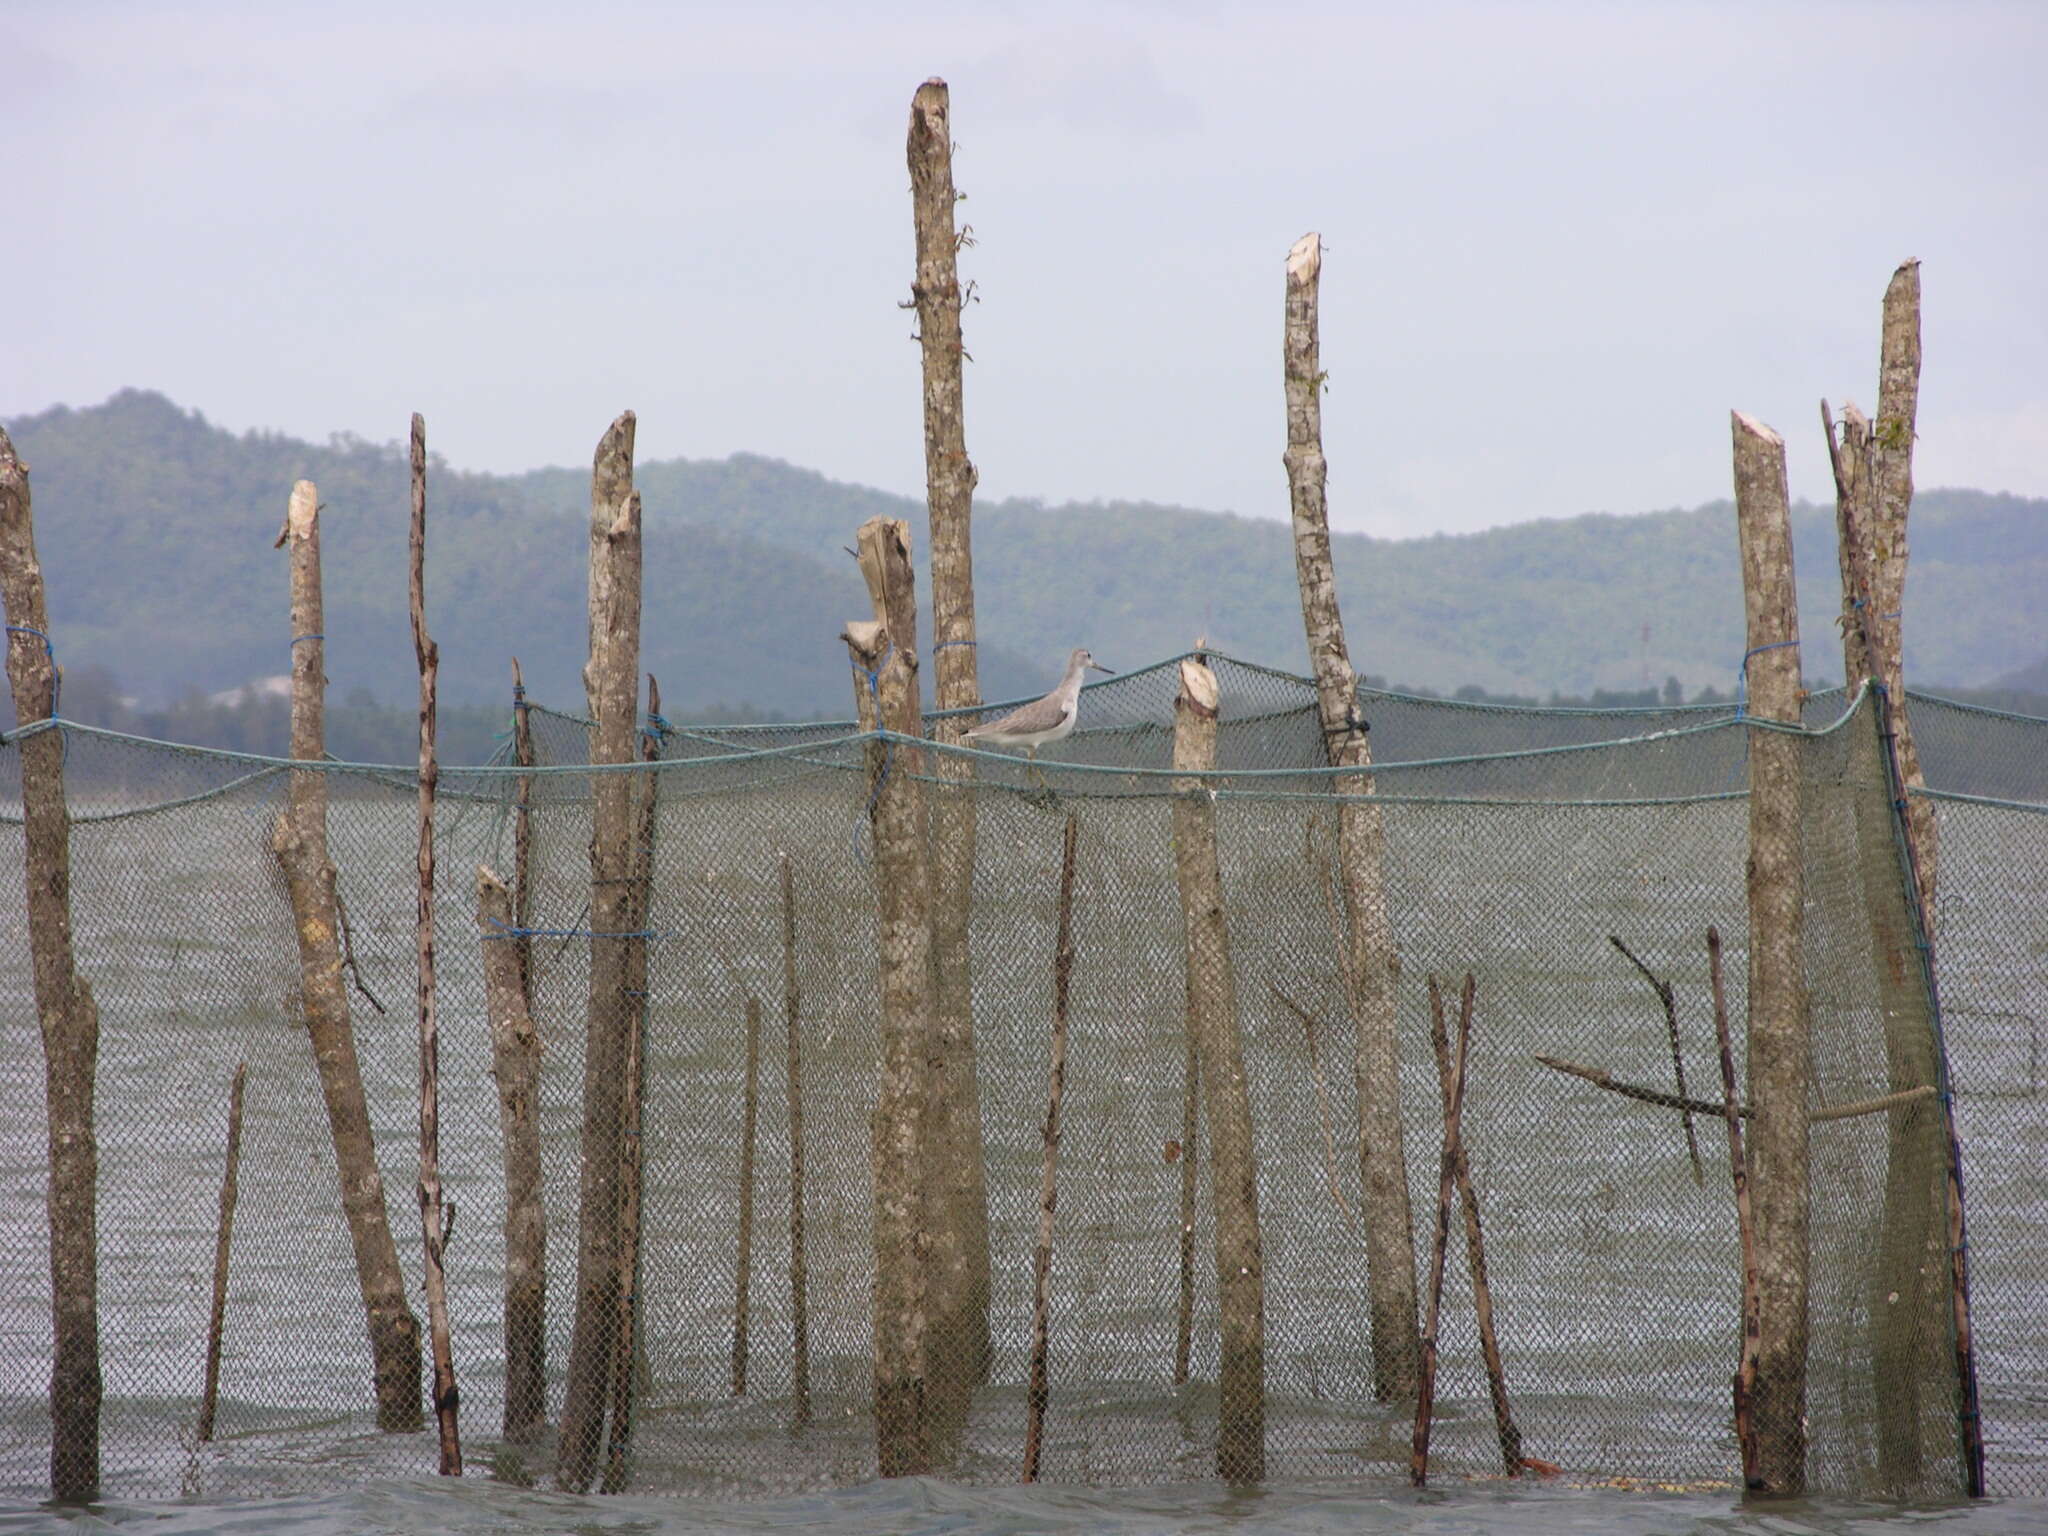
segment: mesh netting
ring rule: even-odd
[[[1743,1033],[1747,727],[1723,712],[1509,711],[1368,693],[1383,819],[1411,1197],[1423,1260],[1436,1206],[1440,1105],[1424,978],[1477,978],[1465,1139],[1480,1200],[1508,1387],[1527,1452],[1582,1478],[1740,1482],[1727,1390],[1738,1340],[1740,1266],[1722,1123],[1698,1118],[1699,1180],[1678,1117],[1537,1065],[1548,1054],[1669,1091],[1673,1066],[1662,1005],[1609,935],[1672,983],[1692,1095],[1718,1097],[1704,931],[1721,929],[1738,1057]],[[433,1435],[377,1432],[361,1300],[300,999],[293,924],[269,840],[291,775],[285,765],[65,727],[76,944],[102,1013],[98,1094],[104,1485],[111,1494],[224,1496],[431,1470]],[[869,755],[912,774],[915,755],[822,723],[669,734],[657,778],[647,965],[633,1489],[768,1493],[875,1476],[875,1219],[870,1153],[880,1042]],[[1083,729],[1038,766],[977,754],[973,783],[924,786],[974,803],[973,1013],[988,1208],[989,1350],[926,1360],[927,1378],[972,1400],[935,1452],[946,1477],[1014,1481],[1023,1457],[1062,826],[1078,818],[1071,994],[1050,1297],[1044,1479],[1112,1483],[1215,1476],[1220,1353],[1208,1124],[1185,1149],[1187,968],[1173,834],[1171,665],[1089,690]],[[1267,1474],[1288,1477],[1405,1477],[1413,1403],[1373,1396],[1351,1020],[1322,881],[1337,816],[1307,682],[1218,659],[1223,715],[1213,807],[1250,1118],[1263,1263]],[[1978,1351],[1992,1492],[2048,1492],[2043,1078],[2048,725],[1916,701],[1923,761],[1939,795],[1941,985],[1969,1185]],[[1810,1480],[1821,1489],[1929,1493],[1958,1487],[1957,1398],[1945,1287],[1895,1283],[1926,1256],[1908,1206],[1935,1179],[1932,1100],[1814,1126]],[[502,1440],[505,1174],[471,875],[480,861],[511,878],[518,769],[442,770],[440,828],[441,1173],[456,1212],[447,1265],[465,1444],[473,1470],[546,1481],[553,1445]],[[1901,1022],[1928,1035],[1925,987],[1886,973],[1866,914],[1878,885],[1903,891],[1869,704],[1800,741],[1816,1107],[1899,1089]],[[536,709],[528,910],[546,1200],[548,1416],[558,1413],[575,1304],[592,820],[583,722]],[[415,1285],[414,782],[409,771],[329,765],[329,836],[355,957],[354,1030],[400,1259]],[[0,944],[0,1492],[28,1496],[47,1485],[50,1342],[42,1077],[24,924],[7,921]],[[1457,1237],[1447,1271],[1433,1476],[1485,1475],[1500,1463]],[[246,1060],[248,1082],[216,1438],[196,1443],[230,1076]],[[797,1423],[783,858],[793,893],[810,1415]],[[1190,1380],[1176,1386],[1184,1149],[1197,1166]],[[734,1393],[742,1205],[751,1204],[745,1391]],[[0,825],[0,902],[21,912],[19,814]],[[19,751],[0,751],[0,804],[19,807]],[[1887,1371],[1904,1361],[1916,1385],[1903,1407]]]

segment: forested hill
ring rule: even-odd
[[[60,654],[69,675],[97,666],[151,705],[224,689],[288,669],[285,557],[271,548],[293,480],[315,479],[323,502],[329,676],[338,699],[362,689],[384,702],[407,700],[415,687],[406,606],[407,469],[400,449],[338,437],[323,448],[274,434],[233,435],[149,392],[127,391],[92,409],[57,408],[6,423],[32,475],[37,532]],[[1680,681],[1687,690],[1732,687],[1744,642],[1731,508],[1722,502],[1697,509],[1526,523],[1473,535],[1392,541],[1340,534],[1334,551],[1354,658],[1363,671],[1406,684],[1548,696]],[[645,658],[675,713],[716,709],[843,715],[851,702],[839,626],[868,607],[846,547],[857,524],[878,512],[910,519],[923,549],[923,505],[755,456],[641,464],[637,475],[646,515]],[[985,692],[995,698],[1045,687],[1069,647],[1085,643],[1110,666],[1138,665],[1184,649],[1200,633],[1231,654],[1297,670],[1305,665],[1288,528],[1279,522],[1132,503],[1050,506],[1014,501],[978,505],[973,546]],[[544,470],[507,478],[434,467],[429,480],[429,614],[450,702],[502,701],[516,653],[535,697],[575,707],[581,698],[587,469]],[[2048,501],[1933,489],[1915,499],[1908,611],[1909,673],[1925,683],[1982,684],[2036,663],[2048,648],[2037,595],[2048,588]],[[1831,510],[1803,505],[1794,516],[1810,677],[1839,676]]]

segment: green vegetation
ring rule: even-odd
[[[293,479],[314,478],[322,496],[331,697],[384,700],[385,725],[363,704],[363,756],[410,757],[413,665],[406,614],[406,468],[400,448],[338,436],[323,447],[272,434],[231,435],[153,393],[126,391],[91,409],[57,408],[7,423],[33,474],[38,536],[73,716],[97,693],[103,718],[268,743],[260,702],[208,725],[209,696],[287,670],[284,560],[271,547]],[[1733,692],[1743,642],[1732,510],[1724,501],[1695,509],[1526,523],[1473,535],[1395,541],[1339,534],[1334,549],[1354,655],[1365,671],[1427,689],[1536,700]],[[910,519],[922,550],[922,504],[752,455],[643,464],[637,474],[647,513],[646,658],[677,718],[761,711],[843,717],[852,699],[838,628],[869,606],[845,547],[858,523],[880,512]],[[1000,698],[1042,690],[1068,646],[1086,643],[1111,666],[1130,667],[1185,649],[1199,634],[1230,654],[1296,670],[1305,668],[1289,529],[1279,522],[1135,503],[1045,505],[1014,500],[978,506],[975,556],[984,694]],[[436,468],[430,479],[429,616],[441,647],[445,730],[474,705],[478,747],[503,725],[512,654],[521,657],[534,699],[580,709],[587,469],[548,469],[506,478]],[[1908,673],[1926,686],[2039,689],[2037,593],[2048,586],[2048,503],[1976,492],[1929,490],[1915,498]],[[1839,678],[1831,508],[1802,505],[1794,511],[1809,677]],[[343,748],[345,706],[336,708],[334,750]]]

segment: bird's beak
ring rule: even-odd
[[[1089,666],[1098,671],[1111,675],[1116,675],[1114,670],[1100,664],[1091,660]]]

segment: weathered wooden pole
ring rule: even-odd
[[[739,1208],[734,1318],[731,1358],[731,1395],[738,1397],[746,1393],[749,1356],[749,1307],[755,1203],[755,1172],[761,1032],[761,1009],[759,999],[749,994],[745,1008],[746,1030],[741,1149],[739,1176]]]
[[[925,1135],[928,1168],[927,1213],[931,1238],[926,1345],[929,1417],[935,1448],[951,1443],[961,1427],[975,1386],[987,1376],[989,1269],[987,1199],[971,988],[969,934],[977,823],[973,759],[938,753],[931,817],[933,1020]],[[942,712],[980,704],[970,534],[976,471],[968,456],[964,431],[961,312],[965,299],[957,271],[957,253],[968,237],[956,229],[948,87],[934,78],[917,88],[910,110],[907,155],[912,182],[917,267],[912,290],[922,354],[924,443],[926,460],[935,706]],[[972,719],[959,714],[932,722],[934,740],[959,745]]]
[[[1520,1432],[1513,1420],[1494,1318],[1492,1293],[1485,1255],[1480,1209],[1468,1150],[1463,1140],[1461,1106],[1460,1135],[1455,1158],[1455,1173],[1463,1215],[1468,1271],[1472,1284],[1476,1318],[1504,1470],[1509,1477],[1518,1476],[1524,1467]],[[1432,1044],[1445,1114],[1450,1114],[1453,1066],[1440,991],[1431,976],[1429,990]],[[1473,1008],[1473,978],[1468,974],[1461,1002],[1461,1038],[1468,1036]],[[1466,1073],[1457,1074],[1461,1090],[1469,1080]]]
[[[1410,1481],[1417,1488],[1426,1484],[1439,1354],[1439,1327],[1450,1218],[1462,1148],[1460,1136],[1474,989],[1473,977],[1468,972],[1461,994],[1459,1036],[1454,1057],[1445,1042],[1439,1053],[1443,1110],[1443,1142],[1440,1160],[1439,1190],[1431,1248],[1419,1390],[1411,1444]],[[1443,1035],[1441,994],[1433,974],[1427,980],[1435,1036]]]
[[[378,1426],[386,1431],[411,1431],[421,1427],[421,1360],[418,1322],[409,1305],[389,1221],[355,1046],[342,967],[335,871],[327,846],[328,777],[320,769],[294,769],[287,803],[275,826],[271,846],[284,872],[300,958],[300,995],[326,1108],[372,1350]],[[300,480],[292,492],[279,546],[289,543],[292,637],[292,757],[317,764],[324,756],[324,637],[317,492],[312,482]]]
[[[444,1265],[444,1218],[439,1166],[439,1087],[434,938],[435,801],[439,773],[436,750],[438,647],[428,634],[424,612],[425,494],[426,458],[424,418],[414,412],[410,429],[411,501],[409,601],[412,633],[420,678],[416,935],[419,1060],[419,1171],[417,1195],[422,1225],[424,1286],[427,1302],[440,1475],[459,1477],[462,1471],[459,1425],[459,1393],[453,1367]]]
[[[807,1268],[805,1233],[805,1181],[800,1028],[801,998],[796,960],[797,932],[791,860],[786,852],[780,856],[786,1057],[787,1112],[790,1162],[790,1258],[792,1357],[792,1424],[800,1430],[811,1420]]]
[[[1804,883],[1801,855],[1801,752],[1795,731],[1801,719],[1799,640],[1783,438],[1769,428],[1737,411],[1732,416],[1736,504],[1746,618],[1745,676],[1748,714],[1756,722],[1749,728],[1748,991],[1748,1076],[1753,1119],[1748,1148],[1760,1278],[1760,1340],[1753,1411],[1758,1447],[1756,1492],[1798,1494],[1805,1483],[1809,1265],[1809,1112],[1811,1040],[1802,950]]]
[[[907,523],[878,516],[859,529],[858,556],[876,618],[848,623],[843,636],[854,667],[857,700],[878,726],[903,738],[870,744],[869,815],[879,908],[878,962],[881,1009],[880,1071],[872,1127],[873,1182],[875,1413],[879,1470],[883,1476],[922,1475],[932,1465],[925,1425],[928,1230],[925,1217],[927,1065],[932,1047],[929,880],[926,809],[922,782],[926,753],[914,744],[922,735],[914,585]]]
[[[1382,1400],[1410,1396],[1418,1389],[1419,1353],[1414,1243],[1400,1098],[1394,952],[1383,873],[1384,832],[1380,809],[1367,798],[1374,792],[1369,736],[1355,699],[1356,675],[1348,656],[1330,546],[1320,412],[1324,375],[1319,364],[1318,303],[1321,248],[1319,235],[1310,233],[1291,248],[1286,267],[1285,382],[1289,442],[1283,459],[1289,476],[1296,561],[1305,629],[1326,749],[1332,766],[1362,770],[1333,780],[1331,792],[1347,797],[1339,813],[1338,854],[1346,920],[1347,1001],[1356,1027],[1355,1062],[1375,1396]]]
[[[1197,1042],[1209,1125],[1221,1342],[1217,1462],[1219,1475],[1233,1484],[1260,1481],[1265,1471],[1263,1263],[1250,1102],[1226,924],[1212,793],[1201,778],[1178,779],[1172,813],[1176,872],[1182,909],[1188,1013]],[[1220,694],[1213,671],[1199,657],[1181,661],[1175,709],[1174,769],[1196,775],[1214,768]]]
[[[637,894],[634,888],[635,776],[615,771],[592,774],[593,828],[591,847],[590,946],[579,1191],[576,1305],[560,1422],[556,1477],[562,1488],[581,1493],[590,1485],[603,1442],[622,1288],[619,1213],[627,1052],[639,1020],[638,999],[629,995]],[[641,505],[631,481],[635,418],[630,410],[617,418],[601,439],[594,456],[590,524],[589,657],[583,674],[592,727],[591,762],[614,768],[634,761],[641,596]]]
[[[1753,1411],[1761,1348],[1761,1277],[1756,1233],[1748,1184],[1748,1166],[1741,1132],[1730,1027],[1725,1000],[1720,938],[1717,928],[1710,926],[1707,932],[1713,1012],[1718,1038],[1725,1121],[1743,1267],[1740,1350],[1738,1368],[1733,1379],[1733,1418],[1747,1489],[1762,1489],[1761,1455]]]
[[[627,1035],[621,1102],[621,1141],[618,1207],[618,1320],[613,1352],[608,1445],[601,1492],[623,1493],[629,1481],[636,1416],[636,1383],[644,1360],[644,1340],[640,1337],[644,1150],[643,1139],[646,1038],[650,1004],[648,947],[654,889],[654,866],[660,774],[650,768],[633,786],[633,825],[629,885],[633,900],[626,921],[629,931],[622,994],[632,1012]],[[639,734],[640,761],[651,766],[660,760],[667,736],[657,678],[647,675],[647,726]]]
[[[503,1434],[508,1441],[529,1440],[544,1427],[546,1416],[546,1224],[541,1146],[538,1123],[542,1045],[522,979],[512,892],[489,867],[478,866],[477,901],[494,1076],[497,1089],[505,1185],[504,1245],[506,1262],[503,1327],[506,1368]]]
[[[69,820],[64,783],[64,742],[60,729],[27,729],[54,717],[58,676],[49,630],[45,590],[35,548],[28,471],[4,430],[0,430],[0,597],[4,597],[8,673],[19,729],[28,924],[36,1008],[44,1049],[49,1169],[47,1207],[54,1349],[50,1392],[52,1493],[65,1502],[90,1500],[99,1494],[101,1378],[97,1303],[97,1147],[94,1107],[99,1019],[89,984],[78,974],[71,930]]]
[[[246,1070],[245,1062],[240,1063],[232,1076],[223,1177],[218,1210],[215,1258],[201,1406],[194,1438],[202,1444],[211,1441],[215,1424],[228,1283],[233,1221],[238,1195],[238,1179]]]

